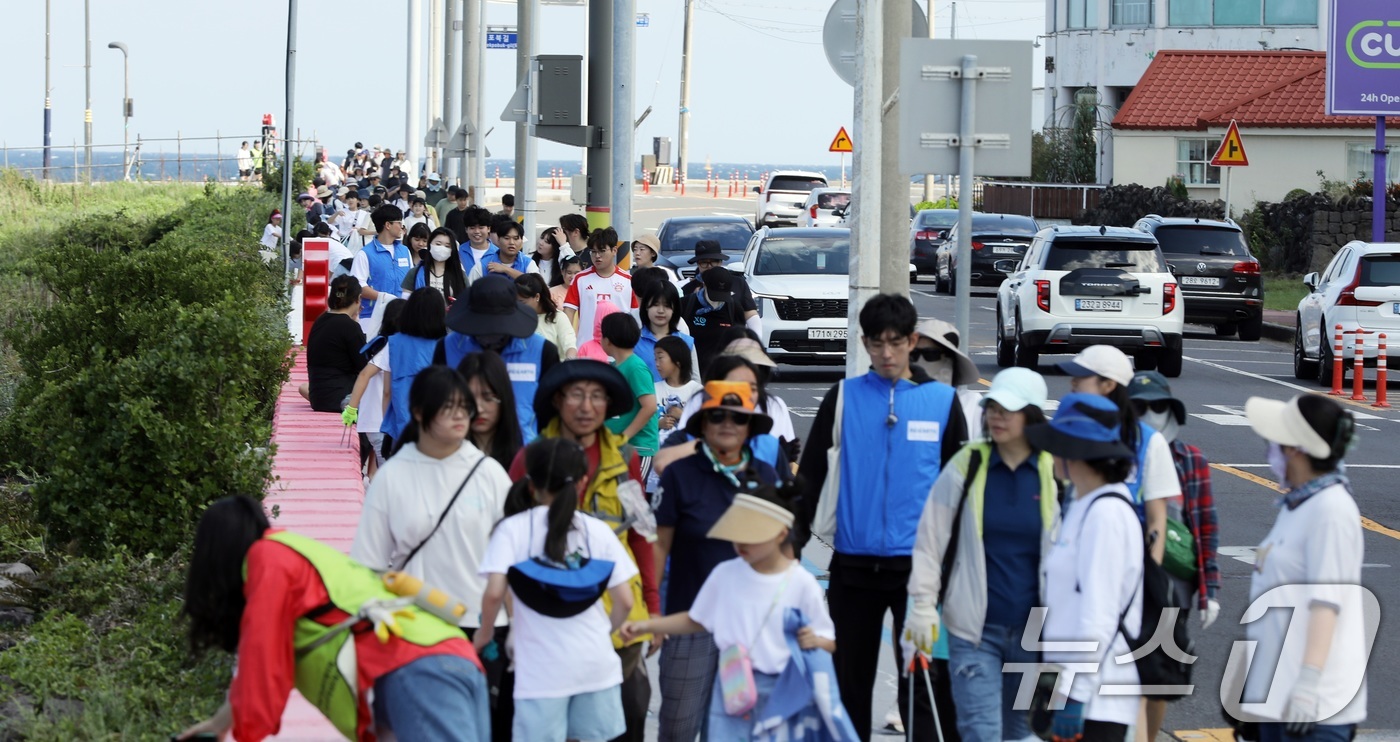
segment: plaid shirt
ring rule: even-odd
[[[1217,520],[1211,485],[1211,477],[1208,462],[1198,448],[1178,440],[1171,443],[1172,453],[1184,497],[1183,510],[1187,525],[1195,539],[1198,564],[1198,607],[1203,610],[1207,607],[1207,599],[1215,596],[1219,587],[1220,578],[1217,562],[1218,536]]]

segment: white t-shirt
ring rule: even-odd
[[[236,158],[237,166],[240,171],[247,170],[251,170],[253,166],[253,159],[251,150],[241,148],[237,151]]]
[[[611,643],[611,624],[601,599],[592,607],[570,618],[554,618],[539,614],[517,599],[514,603],[513,637],[516,699],[567,697],[611,688],[622,683],[621,662]],[[507,574],[512,565],[543,554],[547,528],[548,507],[540,506],[503,520],[497,526],[480,567],[480,575]],[[569,552],[615,563],[608,585],[609,589],[625,583],[639,572],[619,540],[606,523],[583,513],[577,513],[568,538]]]
[[[382,373],[376,373],[370,379],[361,398],[357,421],[357,431],[367,433],[378,433],[382,424],[384,415],[384,386],[390,371],[390,355],[386,345],[370,360],[370,364],[381,370]]]
[[[269,249],[277,249],[282,234],[281,228],[270,223],[265,226],[260,244]]]
[[[681,406],[683,410],[687,403],[695,394],[703,390],[703,385],[693,380],[675,388],[664,381],[655,382],[655,393],[659,410],[663,414],[673,406]]]
[[[834,640],[834,626],[828,612],[824,593],[814,576],[794,560],[786,572],[777,574],[763,574],[756,571],[741,557],[718,564],[705,580],[690,609],[689,616],[712,634],[720,652],[736,644],[746,646],[754,671],[770,674],[782,673],[790,657],[784,629],[784,612],[789,607],[800,609],[809,621],[809,625],[818,636]]]
[[[422,454],[414,443],[407,443],[379,469],[366,492],[363,509],[349,556],[374,570],[401,569],[469,606],[460,625],[478,628],[486,581],[479,573],[493,525],[501,518],[511,481],[502,466],[465,440],[456,453],[441,460]],[[437,532],[424,543],[449,502],[479,459],[480,463]],[[400,564],[421,542],[422,548],[409,564]],[[504,611],[497,617],[497,625],[507,625]]]
[[[1139,491],[1139,499],[1144,502],[1171,497],[1178,497],[1182,495],[1180,483],[1172,456],[1169,444],[1160,432],[1153,431],[1148,442],[1148,446],[1142,467],[1142,484]]]
[[[598,303],[608,300],[624,313],[637,308],[637,300],[633,293],[630,273],[619,268],[609,277],[599,276],[594,268],[589,268],[576,275],[566,294],[563,306],[577,311],[577,341],[580,347],[594,339],[595,314]]]
[[[1303,661],[1311,604],[1319,602],[1339,607],[1330,649],[1319,686],[1320,700],[1319,711],[1329,725],[1357,724],[1366,719],[1367,692],[1364,675],[1368,659],[1364,591],[1360,588],[1364,550],[1359,511],[1353,499],[1339,483],[1317,493],[1293,510],[1282,506],[1274,525],[1257,550],[1250,595],[1252,607],[1246,612],[1258,611],[1263,615],[1246,625],[1247,639],[1259,642],[1255,656],[1269,662],[1278,657],[1274,673],[1250,670],[1245,698],[1268,698],[1264,703],[1244,705],[1244,709],[1268,719],[1281,720]],[[1266,604],[1284,606],[1293,610],[1260,610],[1266,603],[1256,601],[1272,589],[1292,585],[1270,595]]]
[[[1136,634],[1142,622],[1143,541],[1141,525],[1132,506],[1114,499],[1089,507],[1094,499],[1114,490],[1127,497],[1127,487],[1112,483],[1071,501],[1059,531],[1058,538],[1042,562],[1042,582],[1047,610],[1042,636],[1044,642],[1093,642],[1093,651],[1044,651],[1043,662],[1055,664],[1100,664],[1098,673],[1075,673],[1069,698],[1086,704],[1085,719],[1131,725],[1136,721],[1140,696],[1100,694],[1100,688],[1138,685],[1138,674],[1134,664],[1119,664],[1114,660],[1131,652],[1118,627],[1121,615],[1124,628]],[[1105,645],[1112,637],[1111,650],[1105,653]],[[1132,601],[1125,616],[1123,608]]]

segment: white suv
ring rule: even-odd
[[[1114,227],[1053,227],[1039,231],[1017,266],[1005,265],[1010,274],[997,291],[997,365],[1035,368],[1042,353],[1071,354],[1095,344],[1113,345],[1134,356],[1138,370],[1157,368],[1168,378],[1181,374],[1184,308],[1176,280],[1169,271],[1155,237],[1133,229]]]
[[[1377,353],[1377,334],[1386,332],[1388,341],[1387,360],[1400,354],[1400,350],[1391,351],[1391,347],[1400,348],[1400,244],[1353,241],[1342,247],[1322,273],[1309,273],[1302,281],[1311,291],[1298,303],[1294,350],[1294,370],[1296,379],[1317,378],[1324,386],[1332,386],[1334,372],[1333,349],[1335,326],[1343,325],[1343,370],[1353,366],[1356,332],[1366,333],[1363,347],[1365,365],[1375,365]]]
[[[763,184],[753,189],[757,193],[756,216],[754,222],[756,228],[766,226],[797,226],[810,192],[816,188],[826,188],[828,184],[824,176],[819,173],[807,171],[773,171]]]

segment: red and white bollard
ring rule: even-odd
[[[1355,349],[1353,369],[1353,392],[1350,399],[1354,401],[1364,401],[1364,352],[1365,338],[1364,331],[1358,329],[1355,334]]]
[[[1330,394],[1334,396],[1339,396],[1343,395],[1344,373],[1343,343],[1344,333],[1342,324],[1336,324],[1335,331],[1333,365],[1333,385]]]
[[[684,196],[686,192],[686,180],[683,174],[678,173],[678,177],[680,188],[679,192],[681,196]]]
[[[673,173],[672,186],[673,184],[673,193],[679,193],[679,183],[678,176]]]
[[[650,175],[649,171],[644,171],[642,181],[642,188],[643,194],[650,194]]]
[[[710,193],[713,187],[712,180],[713,182],[713,175],[707,172],[706,183],[706,193]]]
[[[500,187],[500,169],[498,165],[495,169],[495,187],[499,189]]]
[[[1383,333],[1378,335],[1376,395],[1376,400],[1372,407],[1379,408],[1389,408],[1387,397],[1387,360],[1386,335]]]
[[[748,175],[746,170],[743,176],[743,185],[741,193],[749,193],[749,188]]]

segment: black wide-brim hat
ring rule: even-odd
[[[715,260],[722,261],[727,260],[727,256],[723,251],[719,242],[712,240],[701,240],[696,242],[695,251],[695,255],[687,262],[690,264],[695,264],[702,260]]]
[[[593,381],[603,386],[609,398],[606,416],[610,418],[622,415],[630,411],[634,401],[631,389],[620,372],[609,364],[589,359],[574,359],[560,362],[549,369],[541,378],[533,402],[537,424],[541,429],[559,414],[553,402],[555,394],[564,387],[579,381]]]
[[[538,319],[534,310],[520,302],[514,281],[502,275],[488,274],[478,279],[467,288],[465,294],[457,299],[448,310],[445,321],[448,328],[461,334],[474,336],[487,335],[504,335],[517,338],[527,338],[536,332]]]

